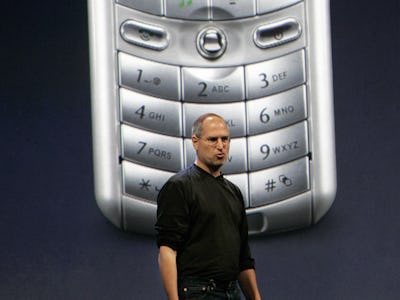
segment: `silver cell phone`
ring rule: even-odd
[[[244,197],[250,234],[272,233],[304,227],[317,222],[331,208],[336,192],[336,170],[330,34],[330,12],[328,0],[88,0],[89,20],[95,198],[102,212],[113,224],[125,230],[143,233],[154,233],[157,193],[170,176],[194,162],[195,153],[191,144],[191,127],[194,120],[203,113],[212,112],[223,116],[231,130],[231,148],[229,158],[223,169],[225,176],[240,187]]]

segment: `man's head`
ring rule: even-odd
[[[196,164],[197,165],[211,174],[215,176],[219,175],[221,168],[228,158],[230,143],[229,129],[224,119],[218,115],[210,113],[200,116],[194,123],[192,129],[192,140],[193,146],[197,153]]]

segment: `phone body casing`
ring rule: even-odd
[[[102,213],[115,225],[125,230],[149,234],[155,233],[157,193],[165,181],[176,172],[194,162],[195,154],[190,141],[190,131],[193,120],[202,113],[213,112],[224,117],[230,129],[232,139],[230,157],[223,170],[227,178],[238,185],[244,195],[250,234],[261,234],[285,231],[308,226],[319,221],[331,207],[336,195],[336,170],[329,0],[283,0],[279,1],[259,0],[249,1],[235,0],[145,0],[88,0],[90,48],[92,122],[95,198]]]

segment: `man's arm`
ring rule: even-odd
[[[159,257],[158,259],[160,271],[165,290],[168,298],[168,300],[178,300],[177,276],[176,255],[176,251],[171,248],[167,246],[160,246],[159,251]]]
[[[242,290],[244,294],[248,300],[261,300],[261,297],[258,288],[256,278],[256,274],[254,269],[247,269],[240,272],[239,277],[239,282]]]

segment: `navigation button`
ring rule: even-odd
[[[217,28],[211,27],[206,28],[200,32],[197,38],[197,47],[199,52],[204,58],[211,59],[217,59],[225,52],[227,45],[225,34]]]

